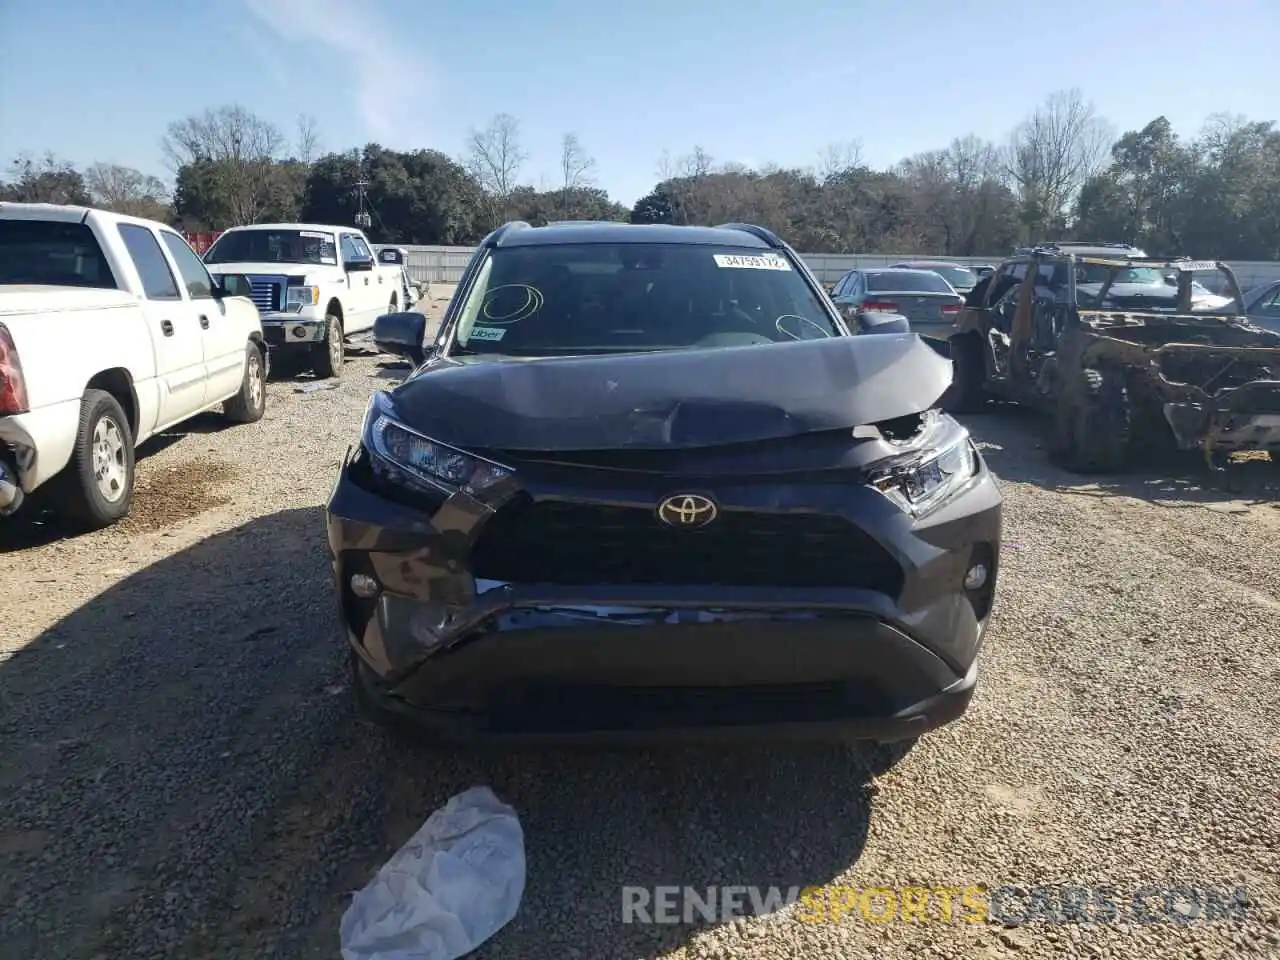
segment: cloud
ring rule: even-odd
[[[421,114],[423,99],[431,89],[430,70],[418,54],[399,43],[397,26],[375,4],[352,4],[334,0],[244,0],[249,13],[285,42],[325,47],[342,73],[349,73],[357,111],[368,136],[387,146],[417,138],[410,127]]]

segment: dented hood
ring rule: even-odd
[[[769,440],[817,431],[843,429],[922,412],[932,406],[951,383],[951,365],[914,334],[856,336],[766,345],[585,357],[530,359],[472,356],[436,360],[390,392],[393,405],[403,422],[431,437],[460,447],[546,451],[684,448]]]

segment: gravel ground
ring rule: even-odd
[[[518,809],[526,834],[530,879],[519,916],[476,954],[496,958],[1215,957],[1280,954],[1280,520],[1266,462],[1236,468],[1248,484],[1235,494],[1141,476],[1120,485],[1083,484],[1047,466],[1028,417],[1000,412],[968,421],[1006,485],[1007,540],[1001,589],[977,698],[965,719],[926,738],[895,770],[872,780],[853,751],[815,746],[727,750],[448,752],[403,746],[352,722],[324,546],[322,503],[372,390],[404,372],[354,350],[338,388],[303,394],[301,380],[273,381],[263,423],[225,428],[211,415],[147,446],[133,516],[115,529],[64,541],[36,528],[6,532],[0,552],[0,957],[333,957],[347,896],[451,794],[483,782]],[[621,923],[621,885],[1111,885],[1122,907],[1115,924],[873,923],[855,914],[833,924],[800,923],[793,912],[719,925],[658,926]],[[1180,883],[1248,888],[1247,921],[1135,924],[1124,907],[1142,885]]]

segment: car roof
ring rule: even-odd
[[[928,269],[936,266],[963,269],[969,269],[968,265],[947,261],[923,260],[908,260],[895,262],[890,268],[901,268]]]
[[[284,230],[320,232],[332,233],[339,232],[359,232],[359,228],[351,226],[340,226],[329,224],[298,223],[262,223],[248,224],[227,228],[223,233],[256,230]]]
[[[538,226],[522,224],[516,229],[502,228],[496,244],[500,247],[519,247],[558,244],[615,244],[638,243],[667,244],[694,244],[745,247],[769,250],[773,247],[762,238],[747,230],[730,227],[710,227],[656,224],[628,224],[617,222],[568,221]]]
[[[861,268],[860,272],[866,273],[887,274],[905,274],[928,273],[933,272],[927,268],[905,267],[875,267]]]

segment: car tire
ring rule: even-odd
[[[1122,371],[1108,367],[1081,370],[1082,382],[1077,390],[1070,394],[1059,393],[1049,454],[1056,464],[1073,473],[1113,473],[1122,471],[1127,464],[1132,430],[1132,412]]]
[[[117,399],[105,391],[88,389],[82,398],[76,438],[69,463],[62,473],[54,500],[57,510],[82,529],[89,531],[105,528],[125,517],[130,511],[134,484],[135,453],[129,420]]]
[[[224,402],[224,417],[235,423],[252,423],[261,420],[265,412],[266,402],[266,366],[262,347],[251,341],[246,348],[245,360],[241,386],[238,393]]]
[[[949,338],[953,369],[953,382],[939,401],[939,407],[950,413],[976,413],[985,408],[988,397],[985,389],[986,371],[985,360],[982,353],[983,345],[977,334],[967,333]]]
[[[344,340],[342,322],[339,317],[331,314],[326,316],[326,335],[324,341],[313,345],[313,369],[318,379],[340,378],[344,360]]]

